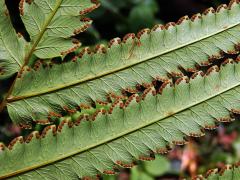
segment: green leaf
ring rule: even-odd
[[[63,55],[75,48],[79,47],[79,44],[75,44],[68,38],[83,31],[89,26],[90,21],[80,21],[81,19],[80,15],[85,14],[96,8],[100,4],[94,4],[89,1],[91,0],[81,0],[81,2],[78,0],[36,0],[27,2],[22,0],[20,4],[22,19],[31,38],[31,45],[28,52],[26,56],[28,58],[33,54],[42,59],[51,58]]]
[[[89,0],[71,0],[41,0],[27,1],[21,0],[19,7],[22,19],[31,38],[30,43],[26,42],[21,35],[17,35],[11,23],[5,3],[5,1],[1,0],[0,19],[1,24],[0,31],[0,50],[1,54],[0,59],[0,79],[6,78],[17,72],[21,74],[25,66],[29,64],[30,59],[35,55],[39,58],[46,59],[61,56],[61,57],[74,50],[80,46],[80,42],[72,41],[70,37],[86,30],[87,26],[88,28],[92,21],[82,17],[84,15],[99,6],[99,3],[93,3]]]
[[[21,172],[27,172],[17,177],[25,178],[29,177],[35,179],[40,178],[40,174],[46,178],[63,176],[71,179],[73,176],[80,177],[94,176],[100,173],[112,174],[114,171],[113,167],[121,166],[126,167],[132,167],[135,159],[144,159],[149,156],[149,152],[162,153],[166,153],[170,147],[174,144],[180,145],[185,144],[185,136],[191,136],[198,137],[204,135],[203,129],[212,129],[216,128],[216,121],[220,122],[233,121],[232,117],[229,112],[238,112],[240,108],[238,102],[240,99],[240,86],[234,86],[239,83],[239,64],[230,61],[222,65],[219,72],[215,66],[204,77],[199,72],[191,78],[189,82],[184,78],[176,84],[174,88],[167,83],[160,94],[155,91],[154,87],[151,87],[145,91],[142,100],[138,102],[136,94],[122,109],[121,102],[115,104],[111,113],[99,113],[94,122],[81,119],[74,122],[68,119],[61,122],[57,129],[55,125],[46,127],[40,138],[37,132],[32,133],[23,144],[23,138],[20,137],[15,140],[6,148],[2,152],[0,158],[0,162],[5,162],[3,167],[0,171],[1,177],[17,174]],[[90,114],[92,110],[88,110],[85,114]],[[170,97],[175,100],[171,101]]]
[[[35,124],[51,124],[43,130],[41,135],[35,131],[26,138],[18,137],[9,144],[8,148],[0,144],[0,162],[4,162],[4,166],[0,170],[0,178],[9,177],[23,179],[77,179],[87,177],[95,177],[99,174],[114,174],[119,167],[133,167],[138,160],[152,159],[152,153],[166,153],[174,145],[182,145],[186,143],[186,136],[198,137],[204,135],[204,129],[215,129],[218,122],[229,122],[234,120],[234,115],[240,113],[240,57],[236,55],[239,49],[240,11],[240,1],[232,1],[228,7],[222,5],[215,14],[212,8],[208,9],[202,16],[198,14],[190,20],[186,17],[182,18],[177,25],[156,26],[152,31],[144,30],[135,39],[132,34],[125,37],[122,43],[118,43],[119,38],[112,41],[108,50],[102,46],[97,46],[96,50],[92,53],[87,49],[79,55],[77,61],[53,66],[30,69],[26,66],[21,78],[18,78],[11,97],[9,97],[7,105],[9,113],[13,121],[25,127],[29,127]],[[226,53],[228,57],[231,53],[233,58],[222,59]]]
[[[147,172],[153,176],[158,176],[162,175],[168,171],[170,170],[170,164],[169,162],[165,157],[161,156],[156,156],[156,159],[154,161],[150,162],[144,162],[144,166]]]
[[[23,38],[20,36],[18,37],[12,25],[9,14],[4,1],[2,0],[0,3],[0,25],[1,23],[0,30],[0,79],[6,78],[6,77],[10,76],[18,71],[23,64],[24,48],[25,43],[24,42]]]
[[[119,95],[123,89],[129,88],[134,89],[137,84],[151,83],[154,79],[158,79],[162,82],[166,80],[172,81],[170,77],[178,77],[184,75],[179,66],[189,72],[195,72],[199,70],[195,66],[204,66],[212,64],[212,59],[221,59],[223,52],[227,54],[237,53],[238,47],[240,40],[239,32],[240,28],[239,21],[240,12],[239,4],[233,2],[227,10],[226,7],[219,8],[217,13],[212,13],[213,9],[210,8],[204,15],[193,16],[192,20],[181,19],[179,25],[173,26],[169,23],[162,31],[163,26],[157,26],[150,31],[144,30],[140,40],[136,38],[132,39],[133,35],[127,35],[124,41],[119,45],[119,39],[114,39],[105,54],[106,48],[102,46],[97,47],[97,53],[88,54],[89,50],[85,48],[76,62],[72,62],[46,67],[38,65],[36,70],[24,71],[21,78],[17,79],[15,86],[7,104],[10,116],[15,123],[22,124],[31,124],[32,121],[45,120],[49,117],[49,112],[55,112],[61,114],[65,111],[63,107],[67,107],[70,109],[75,109],[82,103],[90,105],[97,100],[106,101],[109,93],[112,92]],[[141,45],[139,47],[139,40]]]

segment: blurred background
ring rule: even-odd
[[[188,144],[182,147],[175,147],[171,152],[166,155],[156,155],[156,160],[151,162],[139,162],[139,166],[129,169],[122,169],[117,177],[113,176],[104,176],[103,180],[126,180],[130,179],[135,180],[173,180],[182,177],[191,177],[205,172],[209,169],[218,167],[220,168],[225,164],[237,162],[240,158],[240,129],[238,128],[240,124],[237,119],[234,123],[219,125],[218,129],[210,132],[206,132],[206,136],[195,139],[190,139]],[[181,17],[185,15],[191,16],[196,13],[201,12],[211,6],[215,8],[222,3],[229,3],[229,0],[142,0],[101,0],[101,7],[88,15],[93,20],[93,25],[85,32],[77,36],[84,46],[92,46],[100,43],[107,44],[109,40],[115,37],[122,37],[127,33],[131,32],[136,33],[140,30],[147,27],[150,28],[157,24],[164,24],[171,21],[175,22]],[[5,110],[0,116],[0,142],[9,143],[11,139],[19,135],[24,135],[29,132],[23,131],[12,124]],[[24,27],[19,19],[17,7],[19,0],[6,0],[9,10],[11,11],[13,24],[18,31],[24,33]],[[1,82],[0,94],[9,88],[9,80],[5,82]]]

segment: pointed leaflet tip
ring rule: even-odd
[[[200,13],[196,13],[198,14],[194,14],[191,18],[191,21],[194,22],[198,20],[201,20],[202,19],[202,15]]]
[[[10,142],[8,146],[8,149],[11,150],[12,150],[15,145],[19,143],[21,144],[24,143],[23,137],[22,136],[18,136],[20,137],[17,137]]]
[[[100,44],[98,46],[97,44],[94,50],[95,55],[97,53],[99,53],[106,54],[107,50],[105,46],[106,45]]]
[[[177,25],[179,25],[183,23],[184,22],[189,20],[189,17],[188,16],[184,16],[182,17],[177,21]]]
[[[214,8],[211,7],[207,9],[203,12],[203,15],[207,16],[209,14],[214,14],[215,12]]]
[[[186,83],[189,83],[189,78],[187,76],[183,76],[183,77],[178,78],[175,83],[176,85],[180,85],[179,84],[184,82]]]
[[[221,4],[221,5],[217,7],[216,12],[218,13],[229,8],[228,7],[226,4]]]
[[[235,6],[239,4],[240,2],[239,0],[231,0],[228,6],[229,10],[230,10]]]
[[[155,32],[162,31],[165,29],[165,26],[160,24],[158,24],[154,26],[151,31],[157,31]]]
[[[140,39],[141,39],[142,36],[146,34],[146,35],[150,34],[150,29],[146,28],[144,29],[143,29],[137,33],[137,38]]]
[[[177,25],[176,24],[175,22],[170,22],[166,24],[165,27],[166,30],[173,28]]]
[[[219,70],[220,70],[218,66],[215,65],[211,67],[207,70],[206,75],[207,76],[214,72],[219,72]]]
[[[223,167],[222,167],[220,171],[218,172],[220,176],[224,176],[222,175],[224,174],[226,170],[228,170],[232,169],[232,166],[231,165],[227,165]]]
[[[0,143],[0,153],[5,150],[6,147],[5,147],[4,143]]]
[[[80,15],[84,15],[89,13],[92,12],[92,11],[100,6],[100,4],[98,0],[91,0],[92,3],[94,3],[94,5],[90,7],[80,11],[79,13]]]
[[[135,39],[135,34],[133,33],[129,33],[127,34],[123,37],[123,38],[122,42],[124,43],[128,43],[126,42],[131,41]]]
[[[117,37],[117,38],[112,39],[109,41],[108,48],[112,48],[110,47],[115,46],[121,44],[121,39]]]
[[[201,71],[197,71],[199,72],[196,72],[193,74],[192,75],[190,78],[190,79],[194,79],[199,76],[203,77],[204,75],[205,74]]]
[[[78,55],[79,58],[82,58],[86,55],[91,55],[92,53],[91,49],[89,47],[85,47],[85,49],[84,47]]]
[[[219,173],[218,172],[218,169],[210,169],[212,170],[208,170],[205,177],[207,178],[212,175],[215,174]]]
[[[56,126],[55,125],[51,125],[46,127],[45,127],[43,131],[42,130],[41,138],[45,138],[45,136],[49,134],[50,131],[51,133],[51,130],[54,137],[56,134]]]

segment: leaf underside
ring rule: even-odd
[[[118,39],[112,40],[108,49],[102,46],[97,46],[96,53],[92,53],[87,49],[80,53],[78,58],[71,62],[45,68],[41,66],[29,71],[25,70],[17,81],[15,87],[7,105],[9,113],[13,121],[26,127],[31,127],[34,123],[49,124],[43,131],[41,135],[35,131],[26,138],[20,137],[15,139],[7,146],[0,144],[0,162],[4,162],[4,166],[0,168],[0,177],[11,177],[21,179],[77,179],[85,177],[95,177],[101,173],[113,174],[121,167],[133,167],[138,160],[151,160],[154,153],[167,153],[173,145],[185,145],[187,136],[198,137],[204,135],[204,129],[214,129],[219,122],[229,122],[234,120],[235,115],[240,113],[240,58],[238,54],[240,39],[240,6],[239,1],[235,0],[228,7],[224,6],[219,7],[216,14],[211,7],[202,15],[197,15],[190,19],[184,17],[175,26],[172,22],[164,26],[157,26],[150,31],[145,29],[139,33],[137,37],[132,34],[127,35],[120,44]],[[232,58],[223,58],[227,55]]]
[[[8,12],[5,4],[3,0],[0,3],[0,25],[1,23],[0,30],[0,79],[6,78],[6,77],[10,76],[18,71],[23,64],[24,42],[23,38],[19,38],[16,33],[11,23],[10,17],[8,14]]]
[[[90,0],[81,0],[81,2],[78,0],[36,0],[27,2],[23,0],[20,3],[20,11],[22,19],[31,38],[32,42],[32,46],[27,56],[29,56],[33,54],[40,58],[46,59],[60,56],[66,54],[76,48],[80,46],[78,42],[75,46],[69,38],[70,37],[83,31],[89,26],[89,22],[81,21],[81,14],[88,12],[97,7],[98,5],[90,3]]]
[[[36,70],[32,69],[30,72],[25,70],[21,77],[17,81],[7,105],[9,113],[13,121],[18,124],[29,124],[33,121],[48,119],[50,111],[60,114],[64,114],[66,106],[69,109],[76,109],[81,103],[90,105],[97,100],[107,101],[107,96],[112,92],[120,96],[123,89],[134,89],[137,84],[151,83],[155,79],[167,80],[171,81],[176,77],[185,76],[181,69],[190,72],[198,72],[202,67],[211,65],[211,61],[222,58],[224,54],[233,54],[238,52],[240,39],[239,33],[240,27],[239,23],[240,15],[240,9],[238,3],[232,3],[228,10],[226,7],[219,8],[217,13],[213,13],[214,9],[210,8],[202,16],[198,15],[194,16],[191,20],[186,17],[181,19],[178,25],[167,24],[165,27],[161,26],[157,26],[150,31],[144,30],[140,32],[139,38],[134,38],[133,34],[127,35],[121,44],[118,44],[119,39],[114,39],[111,43],[111,47],[107,50],[101,46],[97,46],[97,53],[88,55],[88,49],[81,53],[82,58],[78,58],[76,62],[72,62],[45,68],[41,66]],[[196,69],[196,65],[201,67]],[[28,82],[32,82],[30,86]]]
[[[9,14],[4,1],[2,0],[0,4],[0,19],[1,23],[0,32],[0,43],[1,41],[0,50],[1,54],[0,59],[0,79],[4,79],[16,73],[20,76],[25,66],[29,64],[30,61],[39,58],[47,59],[57,57],[63,57],[68,53],[73,51],[80,46],[79,42],[71,40],[71,37],[84,31],[88,28],[92,21],[82,16],[91,11],[99,6],[100,4],[91,2],[91,0],[73,0],[28,0],[30,1],[21,0],[19,6],[21,18],[30,36],[31,41],[27,43],[19,32],[17,35],[11,23]]]
[[[59,125],[57,130],[55,125],[47,127],[42,134],[42,138],[38,139],[39,135],[36,131],[28,137],[27,143],[24,143],[21,137],[14,140],[2,153],[0,162],[5,162],[3,169],[0,170],[1,174],[7,174],[16,171],[24,171],[28,168],[41,166],[57,160],[62,160],[53,164],[36,170],[43,175],[55,177],[62,170],[68,172],[70,177],[77,174],[77,177],[93,176],[108,170],[113,171],[112,167],[119,165],[126,167],[133,165],[132,160],[148,157],[151,152],[165,153],[172,144],[185,144],[185,136],[198,137],[204,135],[204,129],[214,129],[216,126],[215,121],[228,122],[234,120],[229,112],[238,112],[239,108],[240,92],[240,87],[234,87],[239,81],[239,64],[229,60],[228,64],[221,66],[221,70],[218,72],[213,68],[211,74],[203,76],[199,74],[187,83],[185,78],[174,88],[168,84],[161,94],[156,94],[156,90],[152,86],[144,96],[144,100],[136,102],[137,96],[134,96],[129,102],[128,106],[121,108],[121,102],[117,103],[111,114],[99,114],[94,122],[90,121],[76,121],[74,126],[71,121],[64,121]],[[20,177],[26,177],[37,178],[37,172],[32,171]],[[206,94],[213,97],[207,100],[205,99]],[[169,97],[176,98],[172,102]],[[173,116],[163,119],[163,118],[174,114]],[[217,91],[220,96],[215,96]]]

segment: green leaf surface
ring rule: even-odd
[[[203,129],[212,129],[216,128],[215,122],[228,122],[234,120],[230,112],[239,112],[240,89],[239,64],[229,60],[229,62],[221,66],[220,72],[214,66],[209,74],[203,76],[199,73],[188,81],[184,78],[172,88],[169,83],[163,90],[161,94],[155,94],[155,89],[152,87],[142,95],[143,99],[139,102],[136,102],[137,96],[133,97],[125,107],[121,108],[122,107],[120,102],[114,107],[111,113],[99,114],[94,121],[88,121],[84,120],[73,124],[68,120],[64,121],[59,125],[57,131],[55,125],[49,126],[43,131],[42,138],[34,132],[24,144],[21,137],[11,143],[9,147],[3,150],[0,157],[0,162],[5,162],[3,167],[0,171],[1,177],[12,175],[32,169],[36,169],[17,177],[24,179],[32,178],[37,179],[41,176],[47,178],[63,176],[68,178],[94,176],[100,173],[113,173],[113,166],[133,167],[135,159],[142,159],[149,156],[149,150],[156,153],[165,153],[173,144],[177,144],[181,145],[185,143],[185,136],[191,136],[198,137],[204,135]],[[50,165],[43,167],[43,166],[50,163]]]
[[[69,109],[74,109],[82,103],[89,104],[98,100],[105,101],[108,94],[112,92],[120,94],[122,89],[133,88],[138,84],[149,83],[154,79],[158,78],[163,79],[169,79],[169,75],[174,76],[182,76],[184,75],[179,67],[191,72],[197,71],[196,65],[201,66],[211,65],[212,59],[220,59],[223,52],[229,54],[237,53],[240,40],[239,32],[240,28],[239,24],[240,6],[236,3],[232,3],[228,10],[226,7],[219,8],[217,13],[212,13],[213,9],[210,8],[205,14],[195,16],[190,20],[182,19],[178,25],[174,26],[169,24],[162,30],[163,26],[157,26],[149,33],[148,29],[143,31],[140,40],[136,38],[132,39],[134,35],[128,35],[123,43],[118,44],[118,39],[112,40],[112,45],[105,54],[104,47],[98,46],[98,53],[89,55],[87,50],[82,53],[83,58],[78,58],[77,62],[71,62],[44,68],[42,67],[37,70],[25,71],[17,81],[11,97],[8,100],[8,108],[10,115],[14,122],[19,123],[30,123],[39,119],[47,119],[49,112],[63,113],[63,107],[67,105]]]
[[[19,70],[23,64],[24,48],[25,43],[22,37],[18,37],[12,25],[8,11],[5,4],[3,0],[0,3],[0,25],[1,23],[0,30],[0,79],[6,78],[7,77],[19,71]]]
[[[114,174],[119,167],[133,167],[138,160],[150,159],[154,153],[166,153],[174,145],[182,145],[186,143],[186,136],[198,137],[204,135],[204,129],[215,129],[218,122],[229,122],[234,120],[234,114],[240,114],[240,57],[236,55],[239,51],[240,9],[240,1],[232,1],[228,7],[224,6],[219,7],[216,14],[210,7],[202,16],[196,15],[190,20],[185,17],[180,20],[177,25],[156,26],[152,31],[143,30],[136,39],[132,34],[125,37],[122,43],[118,43],[118,39],[113,40],[107,50],[100,44],[92,55],[86,48],[77,61],[34,70],[25,70],[22,75],[17,81],[11,97],[9,97],[7,105],[9,113],[14,122],[28,127],[34,124],[51,124],[43,130],[41,135],[35,131],[25,139],[19,137],[12,141],[7,148],[0,143],[0,161],[5,163],[0,169],[0,178],[12,177],[14,179],[74,179],[94,177],[99,174]],[[27,28],[33,40],[35,38],[34,31]],[[26,10],[38,5],[35,0]],[[232,58],[222,59],[225,55],[234,57]],[[43,10],[47,8],[40,3]],[[47,40],[57,39],[53,36]]]
[[[75,44],[68,38],[83,31],[88,27],[91,22],[80,21],[81,19],[81,15],[85,14],[98,7],[98,4],[94,4],[89,0],[81,0],[79,3],[79,0],[35,0],[30,2],[21,1],[20,6],[22,19],[31,38],[31,47],[29,47],[29,51],[26,57],[29,58],[33,54],[40,58],[44,59],[56,57],[61,56],[65,54],[72,49],[79,47],[79,44]]]
[[[92,3],[91,0],[73,0],[41,0],[27,1],[21,0],[19,5],[21,17],[27,30],[30,35],[31,40],[28,44],[21,35],[16,33],[13,27],[4,0],[1,1],[0,18],[1,25],[0,30],[0,50],[1,54],[0,59],[0,79],[6,78],[16,73],[22,73],[24,66],[28,64],[33,55],[39,58],[46,59],[56,57],[63,56],[79,47],[81,43],[71,40],[71,36],[75,35],[86,30],[91,23],[91,20],[84,18],[83,15],[91,11],[100,5],[97,3]]]

